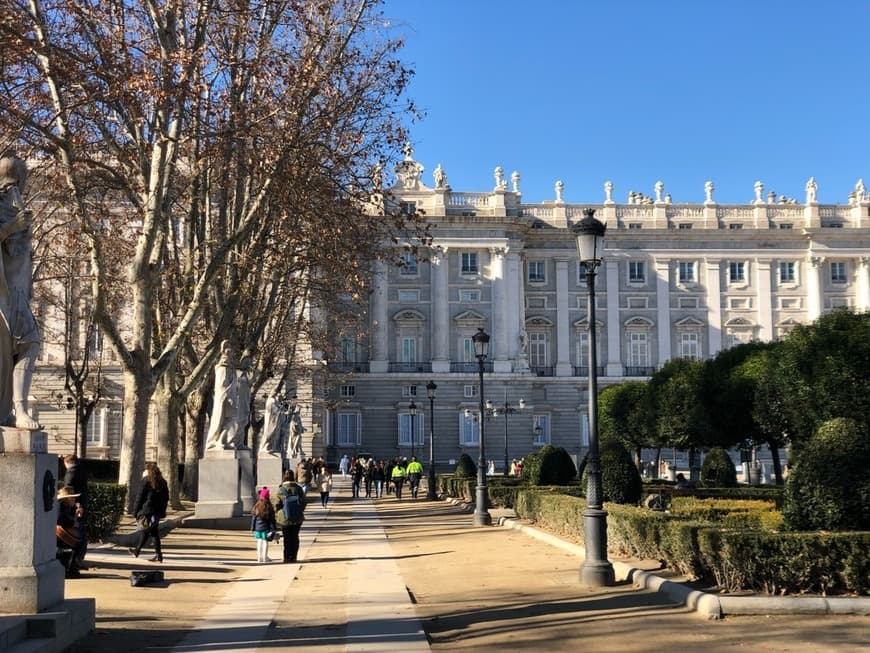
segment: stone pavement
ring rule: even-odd
[[[589,651],[593,652],[692,651],[870,651],[870,616],[747,615],[709,622],[662,592],[635,588],[626,581],[610,588],[584,588],[577,583],[580,560],[570,549],[535,539],[517,529],[473,527],[472,516],[447,502],[351,499],[346,483],[339,480],[331,508],[323,510],[315,496],[309,504],[298,563],[257,565],[254,541],[248,532],[178,528],[165,537],[163,565],[135,560],[121,547],[94,548],[88,555],[93,567],[82,579],[67,581],[66,596],[97,598],[97,630],[72,649],[78,653],[130,651],[267,651],[296,650],[320,653],[371,651]],[[165,582],[141,589],[129,586],[131,569],[160,567],[166,574]],[[280,546],[272,545],[271,557],[280,559]]]

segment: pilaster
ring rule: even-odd
[[[661,365],[671,359],[671,338],[669,281],[670,269],[670,259],[656,259],[654,263],[656,274],[657,333],[658,337],[658,364]]]
[[[608,260],[604,262],[606,278],[607,308],[607,360],[605,372],[605,376],[623,376],[623,371],[621,352],[619,308],[619,294],[618,261]]]
[[[807,317],[809,322],[816,320],[822,314],[822,287],[821,274],[825,259],[822,257],[810,255],[807,260]]]
[[[706,259],[707,276],[706,289],[706,299],[708,314],[708,340],[709,356],[714,357],[722,348],[722,323],[721,300],[721,276],[720,272],[721,264],[721,259]]]
[[[450,326],[450,318],[448,288],[448,265],[446,249],[439,250],[431,252],[430,261],[431,271],[430,280],[432,291],[432,323],[433,327],[431,332],[432,346],[432,369],[433,373],[449,372],[450,366],[449,346]]]
[[[557,313],[556,322],[556,367],[555,372],[556,376],[571,376],[573,372],[570,357],[569,334],[569,321],[568,258],[563,258],[555,258],[556,302]],[[590,328],[595,327],[591,324]]]
[[[370,360],[370,371],[374,373],[388,372],[388,331],[389,327],[388,312],[388,271],[386,263],[378,260],[375,265],[374,286],[372,297],[373,308],[372,313],[372,356]]]
[[[773,317],[771,288],[772,284],[771,269],[771,259],[756,259],[755,263],[757,271],[757,307],[758,313],[757,322],[759,326],[759,338],[763,341],[769,341],[773,339]]]

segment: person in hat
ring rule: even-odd
[[[66,578],[76,578],[80,576],[80,564],[77,552],[81,550],[81,542],[84,537],[84,531],[81,524],[81,507],[77,500],[80,496],[72,486],[63,486],[57,495],[59,507],[56,529],[57,545],[59,550],[69,549],[69,556],[59,554],[61,561],[64,565]]]
[[[268,563],[272,561],[268,556],[268,550],[269,542],[277,528],[274,508],[270,500],[270,493],[268,487],[264,487],[259,491],[258,500],[252,508],[251,517],[251,527],[257,546],[257,563]]]

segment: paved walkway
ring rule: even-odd
[[[471,516],[446,502],[351,499],[346,485],[340,481],[332,507],[325,511],[314,497],[308,509],[299,563],[257,565],[253,538],[245,531],[174,530],[164,541],[166,581],[151,587],[131,588],[129,570],[159,566],[132,559],[123,548],[99,548],[88,554],[94,568],[83,579],[67,582],[67,597],[92,596],[97,599],[97,631],[76,646],[77,653],[129,651],[271,651],[292,650],[331,653],[367,651],[588,651],[592,652],[691,651],[870,651],[870,616],[746,616],[708,622],[661,593],[624,584],[602,589],[582,588],[577,583],[580,560],[571,552],[504,527],[475,528]],[[280,558],[279,547],[273,547],[272,558]]]

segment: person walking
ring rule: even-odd
[[[402,460],[397,461],[392,471],[391,478],[397,499],[402,500],[402,490],[406,476],[406,469]]]
[[[65,471],[64,486],[73,488],[74,492],[78,494],[79,518],[82,525],[86,524],[88,506],[87,475],[85,469],[75,454],[68,454],[63,457]],[[84,561],[87,551],[88,539],[83,527],[84,536],[80,540],[78,549],[74,552],[78,570],[89,570]]]
[[[395,461],[392,459],[388,459],[385,464],[385,482],[386,490],[387,494],[392,494],[392,472],[395,466]]]
[[[135,506],[134,513],[140,528],[139,540],[136,546],[128,549],[133,557],[138,557],[149,536],[154,540],[155,556],[150,559],[151,562],[163,562],[163,558],[159,530],[160,519],[165,518],[169,499],[169,493],[168,486],[159,469],[155,463],[147,463],[143,477],[144,482]]]
[[[329,499],[333,486],[333,475],[324,462],[315,477],[315,485],[319,488],[322,507],[327,509]]]
[[[258,500],[253,507],[251,513],[251,524],[250,528],[256,541],[257,549],[257,563],[263,563],[273,562],[268,556],[269,541],[277,529],[275,510],[270,500],[270,492],[268,487],[263,487],[259,493]]]
[[[283,563],[296,562],[300,543],[299,535],[304,519],[304,512],[306,505],[306,495],[299,484],[295,483],[295,476],[293,470],[286,470],[282,482],[276,493],[275,508],[276,522],[282,531],[283,541]]]
[[[356,459],[352,463],[350,472],[351,476],[352,494],[352,498],[358,498],[360,493],[360,487],[363,477],[363,468],[360,460]]]
[[[376,498],[381,498],[383,494],[386,477],[385,469],[383,460],[379,460],[375,466],[372,476],[373,480]]]
[[[373,458],[367,458],[363,464],[363,483],[365,491],[365,497],[370,499],[371,495],[373,478],[374,464]]]
[[[339,465],[339,469],[343,478],[347,476],[349,469],[350,465],[350,461],[347,455],[348,454],[344,454],[341,459]]]
[[[411,492],[412,498],[417,499],[418,491],[423,472],[423,465],[417,460],[416,456],[412,456],[411,460],[408,464],[406,470],[409,486]]]

